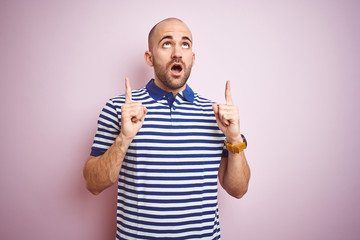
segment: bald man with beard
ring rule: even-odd
[[[184,22],[176,18],[168,18],[158,23],[151,29],[148,39],[148,50],[144,55],[146,63],[154,69],[154,76],[143,89],[132,90],[129,79],[125,78],[125,94],[109,99],[99,117],[97,130],[91,150],[91,154],[84,167],[83,172],[88,190],[96,195],[117,182],[118,186],[117,207],[117,224],[116,239],[220,239],[220,232],[217,193],[217,181],[233,197],[240,198],[247,192],[250,176],[250,170],[244,152],[247,145],[246,139],[240,132],[240,123],[238,110],[232,101],[229,80],[225,86],[225,104],[217,104],[201,96],[190,88],[187,82],[195,62],[195,55],[192,49],[193,43],[192,33]]]

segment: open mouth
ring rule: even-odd
[[[181,73],[183,69],[182,65],[178,64],[174,64],[171,68],[171,71],[176,74],[177,74]]]

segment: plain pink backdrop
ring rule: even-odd
[[[93,196],[86,190],[82,174],[82,168],[89,154],[99,112],[108,98],[124,93],[124,78],[128,75],[134,88],[141,88],[153,76],[152,69],[145,64],[143,55],[147,47],[147,33],[153,25],[164,18],[174,16],[183,19],[193,31],[196,61],[189,83],[196,92],[219,102],[224,102],[224,86],[227,79],[231,80],[232,96],[239,108],[242,132],[247,136],[249,147],[246,151],[252,174],[249,191],[241,201],[231,198],[221,189],[219,193],[219,202],[222,239],[229,240],[245,239],[249,240],[360,239],[360,156],[359,138],[360,134],[360,22],[358,1],[284,1],[229,1],[124,1],[68,0],[56,1],[34,0],[0,0],[0,60],[1,148],[0,185],[1,193],[0,216],[0,239],[52,239],[56,240],[73,239],[101,240],[114,239],[115,231],[116,188],[112,187],[98,196]]]

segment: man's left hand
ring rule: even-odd
[[[226,137],[228,142],[234,145],[242,143],[242,139],[240,133],[240,122],[238,109],[233,103],[230,90],[230,83],[229,79],[226,83],[225,92],[225,96],[226,104],[222,104],[218,105],[214,104],[212,105],[215,115],[217,123],[220,129]]]

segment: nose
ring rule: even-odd
[[[181,46],[177,45],[175,45],[175,47],[173,49],[172,57],[173,59],[182,58],[182,50]]]

